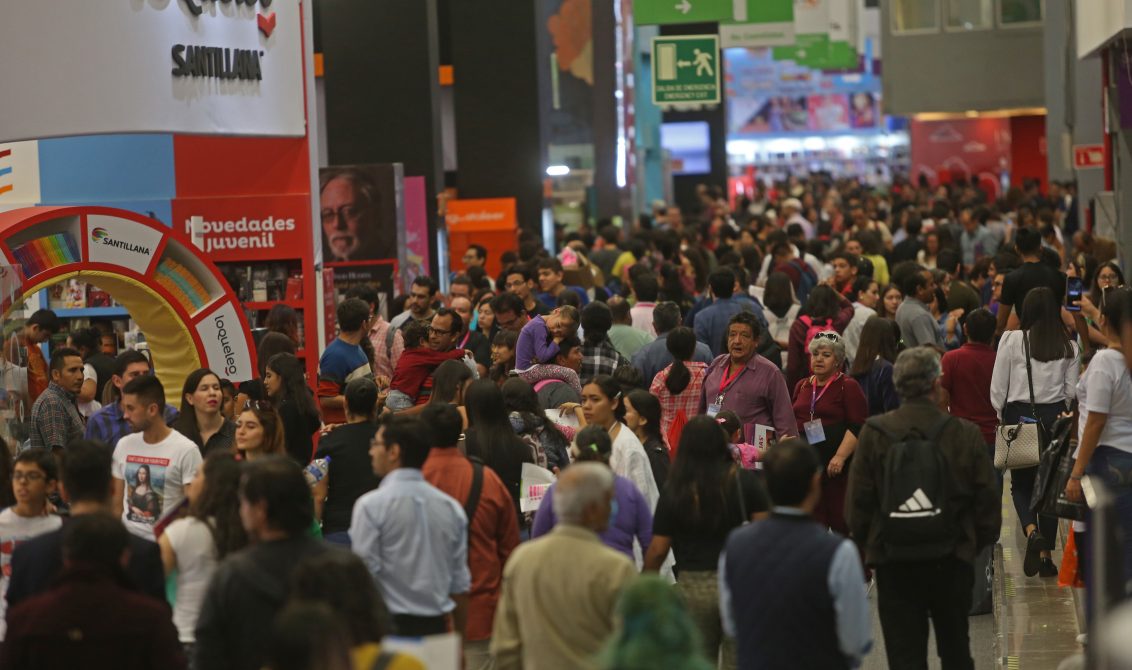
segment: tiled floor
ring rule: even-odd
[[[1003,526],[1000,542],[1002,549],[1002,589],[1005,593],[999,613],[998,639],[1000,655],[1007,668],[1022,668],[1026,670],[1055,670],[1061,660],[1081,650],[1075,639],[1079,632],[1077,612],[1072,589],[1058,587],[1056,578],[1025,577],[1022,568],[1025,551],[1025,540],[1019,527],[1012,503],[1007,492],[1003,499]],[[1059,565],[1066,524],[1063,523],[1054,554],[1054,562]]]
[[[972,657],[978,670],[999,668],[1029,670],[1056,670],[1063,659],[1079,651],[1077,641],[1077,617],[1072,591],[1057,587],[1056,579],[1028,578],[1023,574],[1024,543],[1009,494],[1008,478],[1003,503],[1003,528],[1000,541],[1001,547],[996,565],[996,605],[994,614],[974,616],[969,619]],[[888,667],[885,657],[883,634],[880,627],[874,592],[870,595],[875,648],[862,665],[867,670],[882,670]],[[929,668],[934,670],[940,668],[933,637],[929,642]],[[1059,565],[1061,539],[1053,558]]]

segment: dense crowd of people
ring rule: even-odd
[[[259,379],[237,385],[208,369],[194,371],[170,405],[160,371],[136,350],[106,358],[83,332],[42,358],[38,347],[62,326],[48,309],[33,313],[14,341],[27,350],[28,435],[0,465],[11,478],[0,525],[7,625],[0,668],[111,667],[259,670],[420,668],[418,660],[383,646],[384,637],[459,633],[465,668],[852,668],[875,649],[867,599],[874,588],[891,668],[926,667],[930,618],[943,668],[973,668],[966,617],[985,607],[987,557],[1001,530],[1003,469],[992,466],[1003,430],[1037,424],[1050,436],[1063,416],[1078,416],[1076,460],[1063,497],[1078,502],[1085,474],[1104,480],[1117,495],[1126,579],[1132,574],[1132,389],[1122,343],[1132,331],[1132,301],[1111,243],[1080,227],[1072,185],[1014,188],[997,202],[969,183],[930,186],[899,181],[880,189],[845,180],[791,178],[731,203],[704,186],[694,209],[663,205],[626,226],[603,220],[542,241],[526,230],[489,277],[487,250],[473,244],[442,294],[434,278],[419,275],[384,317],[376,288],[356,285],[336,307],[337,335],[320,357],[317,379],[308,379],[298,358],[295,310],[278,305],[258,346]],[[1026,575],[1054,578],[1057,518],[1031,505],[1040,478],[1037,463],[1010,463],[1009,486],[1026,544]],[[1087,522],[1077,521],[1073,535],[1088,583]],[[555,480],[548,488],[530,485],[540,471]],[[97,394],[100,409],[81,411]]]

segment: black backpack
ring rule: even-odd
[[[884,473],[880,488],[881,522],[879,537],[889,558],[898,561],[930,560],[948,556],[953,552],[960,534],[953,498],[955,488],[950,468],[944,455],[937,445],[937,438],[953,417],[947,415],[928,428],[914,428],[902,435],[893,435],[872,418],[866,423],[892,441],[883,463]]]

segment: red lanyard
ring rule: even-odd
[[[841,373],[839,372],[826,383],[820,393],[817,392],[816,381],[816,376],[811,378],[811,385],[812,391],[811,395],[810,420],[813,421],[815,413],[816,405],[817,401],[821,399],[834,381],[841,377]]]
[[[719,397],[717,403],[718,404],[722,405],[726,390],[730,388],[747,369],[746,364],[737,371],[734,375],[729,375],[726,369],[724,370],[719,389]]]

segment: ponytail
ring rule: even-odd
[[[670,368],[665,384],[666,389],[673,395],[678,395],[686,389],[691,381],[691,373],[686,364],[694,354],[696,342],[695,336],[691,329],[684,327],[678,327],[670,331],[666,339],[666,346],[674,360]]]

